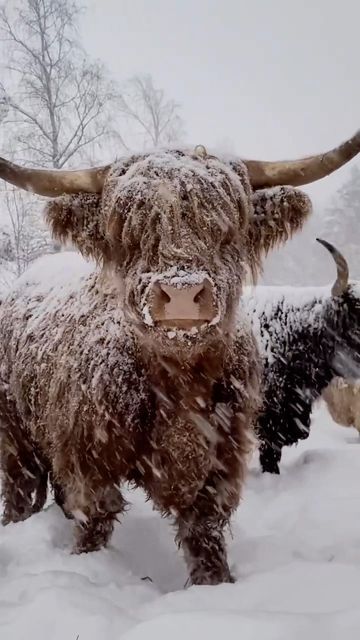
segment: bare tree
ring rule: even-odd
[[[1,82],[0,83],[0,123],[7,116],[9,109],[9,99]]]
[[[115,133],[110,126],[113,121],[111,115],[117,95],[115,86],[108,78],[103,66],[98,62],[90,62],[79,44],[77,26],[80,10],[75,0],[18,0],[14,4],[13,0],[0,10],[0,37],[3,47],[10,91],[10,113],[7,123],[14,125],[9,129],[17,157],[21,156],[35,164],[59,168],[89,154],[93,159],[95,147]]]
[[[114,120],[111,115],[117,96],[116,89],[100,63],[89,61],[79,43],[77,24],[81,11],[75,0],[12,0],[0,9],[0,44],[3,51],[2,60],[5,77],[1,78],[7,89],[0,87],[0,102],[2,121],[1,132],[3,141],[1,146],[9,156],[31,164],[60,169],[66,165],[71,165],[81,159],[93,164],[100,145],[113,135],[111,124]],[[39,253],[55,248],[44,229],[38,212],[40,208],[35,200],[30,203],[27,197],[5,190],[1,195],[1,204],[9,220],[14,259],[8,263],[18,276]]]
[[[127,122],[133,129],[133,134],[141,138],[143,147],[150,146],[157,147],[161,145],[171,144],[179,140],[183,135],[183,122],[179,114],[179,106],[175,101],[166,98],[163,90],[155,88],[152,78],[148,75],[132,77],[126,84],[119,100],[121,113]]]
[[[0,10],[0,45],[2,49],[2,65],[6,76],[1,78],[7,91],[0,87],[1,127],[2,147],[8,156],[35,165],[59,169],[79,163],[79,159],[93,165],[104,142],[108,150],[130,148],[135,140],[130,135],[132,126],[136,137],[140,134],[144,146],[170,143],[178,139],[182,131],[182,122],[178,114],[178,106],[174,101],[166,99],[163,91],[156,89],[150,76],[138,77],[129,80],[122,94],[109,78],[102,64],[90,61],[79,43],[77,26],[81,11],[76,0],[9,0]],[[14,258],[11,264],[19,275],[33,259],[50,248],[49,239],[38,216],[39,205],[34,199],[31,204],[27,198],[6,190],[1,195],[0,201],[9,218]],[[130,126],[126,145],[119,132],[119,122],[113,114],[123,117]]]
[[[45,225],[37,213],[33,200],[27,195],[15,190],[10,189],[5,192],[3,200],[8,214],[9,226],[8,230],[4,234],[4,242],[7,241],[3,248],[7,250],[3,255],[3,259],[7,264],[7,270],[18,276],[25,270],[32,261],[43,254],[54,250],[49,233],[45,227]]]
[[[6,262],[12,261],[14,258],[13,246],[10,234],[8,230],[0,227],[0,265]]]

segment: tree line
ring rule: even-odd
[[[332,281],[334,275],[333,266],[325,253],[315,241],[316,237],[320,237],[332,243],[343,253],[349,264],[351,279],[360,280],[360,227],[359,223],[360,209],[360,169],[358,165],[354,165],[343,185],[330,197],[327,205],[320,211],[315,211],[306,224],[302,232],[298,234],[280,250],[273,253],[265,265],[263,280],[264,284],[303,286],[311,286],[324,285]]]
[[[173,144],[184,139],[184,125],[179,104],[158,87],[150,75],[140,75],[130,78],[121,86],[111,76],[101,61],[91,59],[81,44],[79,34],[82,9],[76,0],[9,0],[0,10],[0,48],[2,63],[0,70],[0,134],[1,154],[20,163],[57,169],[94,165],[104,160],[109,161],[121,152]],[[352,277],[360,279],[359,245],[360,169],[356,165],[342,188],[333,196],[325,210],[312,216],[302,233],[269,259],[265,265],[263,283],[292,285],[323,284],[331,280],[330,265],[314,240],[317,235],[333,242],[348,257]],[[42,254],[60,250],[51,240],[40,213],[42,207],[38,199],[1,184],[0,191],[0,294],[2,279],[21,274],[33,260]]]

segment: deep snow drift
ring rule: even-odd
[[[0,529],[0,639],[8,640],[134,640],[149,638],[158,640],[199,639],[201,633],[209,640],[234,637],[243,640],[313,640],[358,639],[360,626],[360,441],[355,430],[334,425],[323,406],[315,411],[313,432],[310,439],[284,452],[281,477],[260,475],[256,455],[253,461],[243,502],[233,520],[232,535],[229,539],[229,556],[238,582],[234,585],[183,588],[186,578],[185,566],[173,540],[173,530],[144,500],[140,490],[128,494],[133,506],[116,527],[110,548],[85,556],[70,556],[72,525],[52,503],[45,511],[25,522]]]

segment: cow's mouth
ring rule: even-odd
[[[190,333],[197,333],[199,329],[203,328],[204,329],[209,326],[209,322],[202,319],[191,320],[191,319],[167,319],[163,320],[160,320],[155,323],[155,326],[162,328],[166,330],[172,330],[176,331],[181,330],[186,331]]]

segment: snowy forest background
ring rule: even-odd
[[[91,59],[80,43],[79,32],[83,11],[79,5],[71,0],[21,0],[4,6],[0,12],[0,43],[2,58],[0,81],[0,155],[28,165],[56,168],[90,166],[109,161],[132,150],[188,142],[181,106],[158,86],[156,79],[145,73],[128,78],[121,84],[115,81],[101,61]],[[342,186],[334,192],[329,192],[325,201],[311,218],[304,231],[266,261],[263,279],[264,284],[309,285],[325,284],[333,278],[329,261],[314,241],[318,235],[334,243],[348,258],[352,278],[360,279],[360,267],[356,251],[360,240],[360,228],[356,223],[360,202],[360,168],[355,164],[349,169]],[[59,251],[60,247],[52,242],[42,220],[42,204],[40,198],[18,192],[2,183],[0,194],[0,297],[16,276],[22,273],[31,262],[42,254]]]

